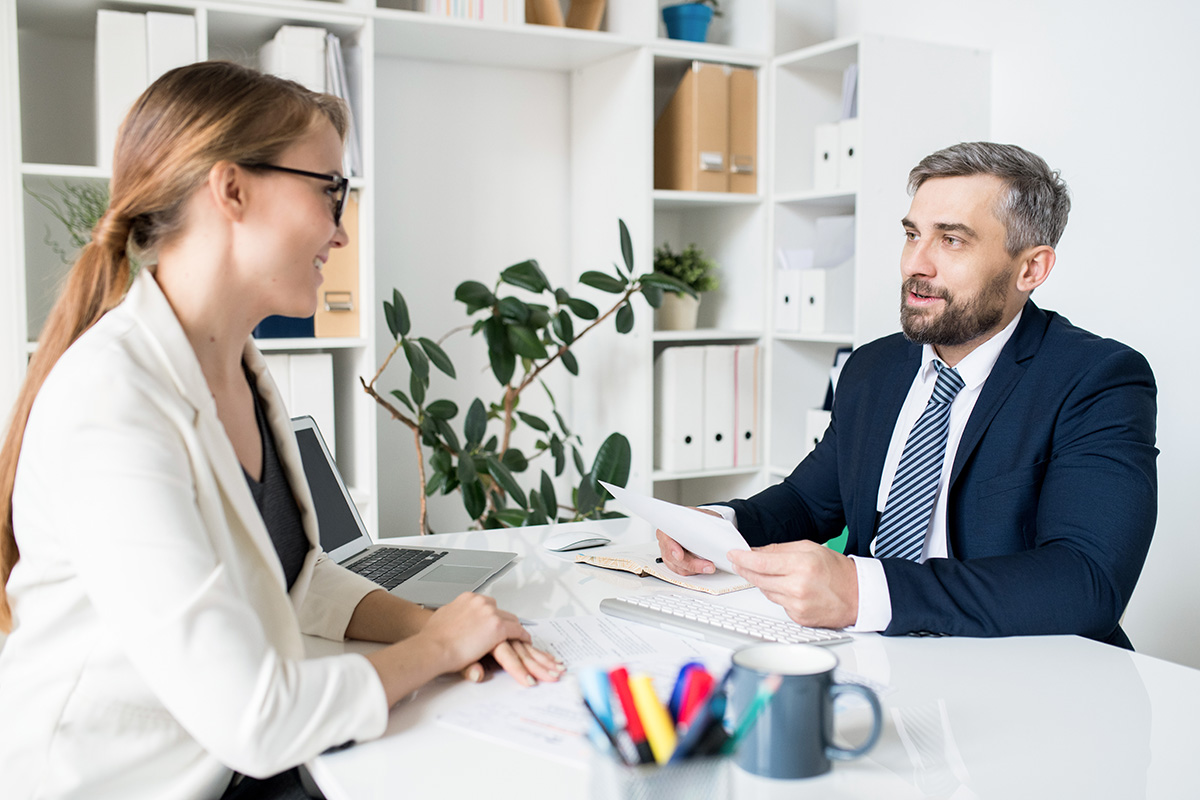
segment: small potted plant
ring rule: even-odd
[[[663,7],[662,14],[668,37],[674,39],[701,42],[706,41],[708,26],[714,16],[722,16],[719,6],[719,0],[689,0],[689,2]]]
[[[695,296],[683,293],[665,292],[662,305],[657,314],[658,327],[662,330],[690,330],[695,328],[700,302],[699,293],[715,290],[720,285],[715,273],[718,267],[713,260],[705,256],[704,252],[693,243],[689,245],[680,252],[674,252],[666,242],[655,250],[654,271],[681,281],[695,292]]]

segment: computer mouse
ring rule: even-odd
[[[610,543],[611,539],[591,531],[583,530],[556,533],[548,537],[543,541],[543,545],[546,549],[557,552],[561,552],[599,546]]]

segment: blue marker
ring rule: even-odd
[[[580,689],[589,707],[594,713],[595,719],[589,721],[589,737],[596,746],[602,750],[610,744],[611,736],[608,732],[613,730],[614,726],[609,696],[609,680],[606,672],[592,668],[584,668],[579,671],[578,678]]]

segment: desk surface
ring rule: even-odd
[[[1110,798],[1122,800],[1192,796],[1195,789],[1193,745],[1200,716],[1200,671],[1075,637],[1018,637],[1002,639],[884,637],[865,633],[832,648],[843,667],[890,687],[882,699],[886,724],[878,745],[864,759],[836,764],[830,774],[800,782],[771,781],[733,770],[734,797],[743,798],[794,797],[802,787],[807,796],[826,798]],[[394,707],[384,738],[320,757],[310,767],[329,800],[387,796],[466,798],[586,798],[589,771],[465,733],[436,722],[438,715],[478,700],[488,689],[447,678],[436,681]],[[574,564],[574,553],[550,553],[539,544],[562,525],[432,536],[419,541],[445,546],[515,550],[520,557],[481,589],[527,620],[597,613],[602,598],[670,589],[655,579]],[[575,525],[604,532],[620,544],[649,538],[649,527],[632,519]],[[314,656],[360,646],[310,641]],[[502,675],[492,678],[494,692],[510,679]],[[723,599],[738,606],[738,592]]]

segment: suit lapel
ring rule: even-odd
[[[180,394],[195,410],[194,425],[198,439],[209,461],[226,503],[237,519],[239,526],[230,525],[231,533],[236,536],[240,530],[250,539],[268,570],[286,592],[286,582],[278,556],[248,486],[240,463],[217,412],[216,404],[192,347],[170,305],[148,270],[142,270],[130,291],[128,300],[134,304],[137,317],[150,333],[150,337],[159,350],[160,367],[171,378]]]
[[[953,487],[967,461],[975,449],[991,422],[1026,370],[1028,360],[1034,356],[1040,347],[1049,319],[1048,315],[1030,301],[1026,302],[1021,319],[1012,337],[1002,350],[983,387],[966,425],[955,457],[949,485]]]

